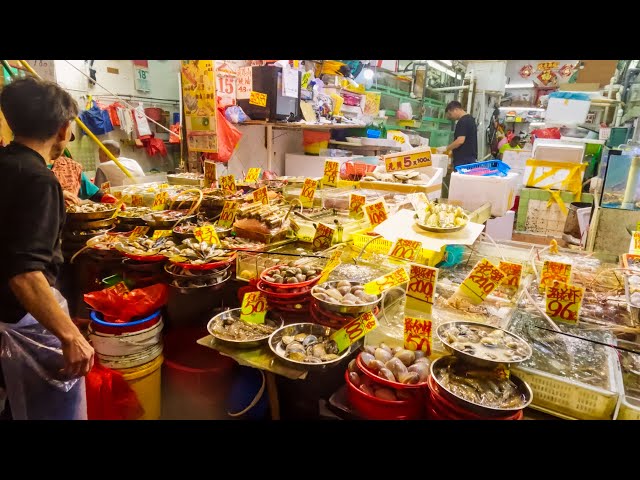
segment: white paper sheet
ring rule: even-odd
[[[436,251],[441,250],[444,246],[454,244],[465,245],[469,245],[473,244],[483,230],[485,225],[469,222],[463,230],[451,233],[433,233],[424,231],[415,225],[414,215],[415,211],[406,209],[399,211],[381,224],[374,228],[374,232],[384,236],[385,239],[394,242],[399,238],[410,240],[420,241],[425,249]]]

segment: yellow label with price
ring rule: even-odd
[[[322,250],[326,249],[330,247],[332,243],[335,229],[325,224],[319,223],[317,227],[312,241],[312,245],[314,250]]]
[[[267,188],[266,189],[266,186],[260,188],[256,190],[252,193],[254,201],[255,202],[260,202],[263,204],[267,205],[269,204]]]
[[[259,291],[255,292],[250,292],[245,294],[242,301],[240,319],[250,323],[260,324],[264,323],[267,310],[267,300],[263,293]]]
[[[140,207],[144,206],[144,201],[142,195],[136,194],[132,194],[131,198],[131,202],[132,206],[136,207]]]
[[[218,221],[218,225],[224,228],[230,228],[233,224],[238,207],[237,202],[233,201],[225,201],[223,209],[221,213]]]
[[[387,220],[388,216],[386,206],[384,200],[381,199],[373,203],[364,206],[365,211],[372,226],[376,226],[382,223]]]
[[[148,226],[136,226],[129,236],[129,239],[133,240],[134,239],[138,238],[145,235],[148,232],[149,228]]]
[[[385,159],[385,164],[386,170],[390,173],[405,170],[430,166],[432,165],[430,149],[425,151],[417,153],[409,154],[401,156],[393,156]]]
[[[168,193],[166,192],[162,192],[155,195],[152,207],[152,210],[164,210],[166,206],[166,203],[168,199]]]
[[[152,236],[152,239],[156,239],[164,237],[168,237],[172,236],[172,230],[155,230]]]
[[[350,322],[329,337],[336,342],[340,354],[350,346],[365,335],[374,330],[378,327],[377,317],[370,312],[365,312]]]
[[[460,286],[458,291],[465,295],[473,304],[481,304],[486,298],[501,282],[505,275],[500,269],[484,258],[478,262],[467,277]]]
[[[363,215],[362,208],[366,202],[366,197],[362,195],[354,194],[350,194],[349,211],[351,217],[359,217]]]
[[[205,226],[194,228],[194,234],[196,238],[199,242],[206,242],[211,245],[220,245],[220,241],[214,226],[212,225],[205,225]]]
[[[431,354],[432,344],[432,320],[407,316],[404,317],[404,348],[413,351],[423,351],[427,357]]]
[[[261,173],[261,168],[253,167],[255,168],[249,168],[249,169],[245,178],[245,182],[248,183],[253,183],[257,182]]]
[[[232,193],[232,194],[236,192],[236,185],[234,175],[229,175],[220,177],[220,185],[224,192],[227,193]]]
[[[546,313],[554,320],[574,324],[578,323],[581,305],[584,294],[584,288],[580,286],[576,286],[554,280],[553,285],[547,286],[546,290],[545,305]]]
[[[501,286],[518,289],[520,285],[523,266],[520,264],[503,261],[499,262],[499,268],[505,275],[501,283]]]
[[[318,183],[317,181],[310,178],[306,178],[301,191],[299,198],[303,206],[309,208],[313,207],[313,202]]]
[[[372,295],[377,295],[388,289],[398,285],[400,285],[409,281],[409,277],[404,268],[399,268],[393,272],[377,278],[365,284],[364,289],[365,293]]]
[[[332,187],[337,187],[339,177],[339,173],[340,165],[338,161],[330,160],[325,160],[323,182],[323,187],[329,186]]]
[[[396,242],[392,247],[388,255],[394,258],[415,262],[422,249],[422,243],[418,241],[413,241],[405,239],[399,238]]]
[[[266,107],[267,103],[267,99],[268,97],[266,93],[263,93],[255,91],[251,91],[250,94],[249,103],[260,107]]]
[[[407,287],[407,296],[427,303],[431,305],[433,304],[436,285],[438,274],[438,269],[431,267],[412,264],[410,268],[409,279],[409,283]]]
[[[544,263],[540,278],[539,289],[539,293],[544,294],[548,286],[552,285],[553,281],[557,281],[565,283],[570,283],[572,265],[568,264],[546,260]]]

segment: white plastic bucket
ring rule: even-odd
[[[105,355],[98,353],[96,354],[100,364],[107,368],[116,369],[126,369],[136,367],[152,361],[162,354],[163,347],[162,343],[158,343],[148,348],[141,352],[130,355],[120,356],[115,356]]]
[[[132,355],[143,352],[162,341],[162,332],[163,322],[161,320],[153,326],[137,332],[125,333],[119,335],[97,332],[89,326],[89,338],[96,352],[104,355],[115,356]]]

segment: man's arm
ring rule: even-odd
[[[101,168],[99,167],[97,168],[94,180],[96,186],[99,187],[104,183],[107,181],[106,177]]]
[[[449,145],[447,146],[446,150],[449,151],[455,150],[464,144],[466,137],[464,136],[459,136]]]
[[[41,271],[32,271],[16,275],[9,280],[10,288],[23,307],[41,324],[61,341],[63,353],[65,360],[65,374],[70,377],[77,377],[86,375],[91,369],[94,359],[94,351],[70,318],[61,308],[56,300],[46,279]]]

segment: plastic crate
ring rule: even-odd
[[[487,176],[499,176],[504,177],[511,169],[511,167],[505,163],[499,160],[490,160],[488,161],[478,162],[471,164],[461,165],[454,168],[459,173],[468,175]]]
[[[621,396],[620,406],[615,420],[640,420],[640,407],[633,405],[627,401],[627,396]]]
[[[394,243],[381,237],[371,240],[372,236],[367,234],[366,231],[361,231],[352,233],[352,239],[355,247],[361,250],[366,247],[365,253],[371,253],[388,254]],[[421,249],[421,252],[415,262],[430,266],[434,266],[442,260],[444,255],[443,251],[434,251],[425,249]]]

